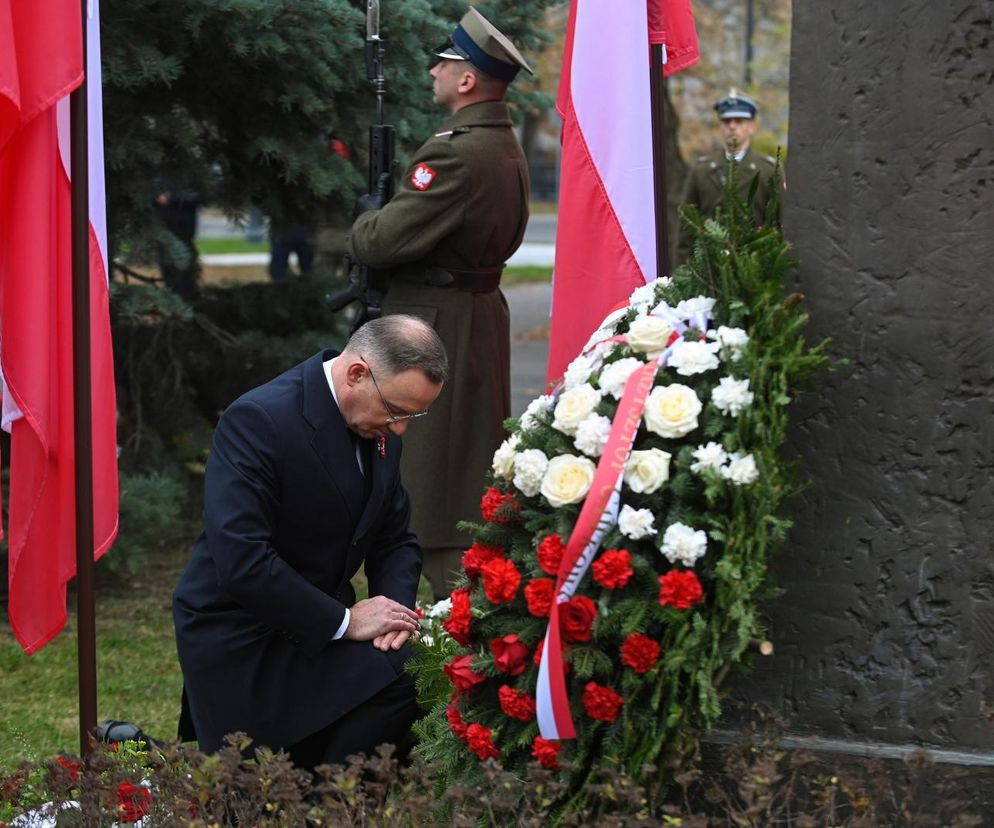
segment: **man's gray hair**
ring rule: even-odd
[[[425,321],[415,316],[398,314],[371,320],[354,332],[345,347],[343,353],[356,355],[371,362],[379,370],[390,376],[412,369],[418,369],[434,384],[443,383],[447,377],[448,362],[443,344],[434,329]]]

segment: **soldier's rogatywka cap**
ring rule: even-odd
[[[474,8],[470,8],[463,17],[448,40],[432,53],[437,57],[452,60],[465,60],[492,77],[505,82],[511,82],[521,68],[531,74],[535,74],[516,47],[505,36]]]
[[[758,111],[758,106],[755,101],[739,93],[736,89],[732,87],[728,96],[718,101],[714,107],[720,119],[754,119]]]

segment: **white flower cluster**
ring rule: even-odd
[[[693,453],[695,460],[690,467],[692,471],[699,473],[709,470],[717,473],[723,478],[736,485],[748,485],[758,480],[759,474],[754,457],[750,454],[743,455],[737,452],[727,453],[723,447],[718,442],[710,442],[705,445],[697,447]]]
[[[520,419],[518,432],[503,442],[494,455],[492,469],[495,479],[512,486],[526,498],[541,497],[554,508],[581,502],[590,490],[599,459],[604,455],[613,429],[611,414],[636,372],[658,360],[657,376],[645,400],[641,423],[652,437],[679,441],[698,430],[708,401],[725,416],[738,417],[755,399],[748,379],[724,375],[701,385],[698,378],[741,360],[750,340],[745,329],[712,324],[717,300],[701,294],[670,305],[663,298],[672,280],[662,279],[635,289],[627,307],[611,313],[590,338],[583,352],[571,362],[557,391],[533,400]],[[635,496],[654,495],[669,483],[676,454],[654,447],[631,450],[622,471],[622,491]],[[710,471],[734,485],[747,485],[759,478],[755,460],[750,454],[729,454],[719,442],[709,442],[694,449],[690,470],[697,473]],[[675,523],[667,527],[660,547],[666,558],[691,566],[706,550],[706,533]],[[654,510],[623,504],[617,517],[620,534],[635,540],[656,536]],[[528,436],[537,429],[550,427],[566,437],[572,447],[557,456],[547,456]],[[623,335],[618,325],[627,320]]]
[[[665,530],[660,550],[665,557],[672,563],[679,563],[687,567],[692,567],[698,559],[705,554],[707,546],[707,534],[702,530],[696,530],[680,522],[669,525]]]

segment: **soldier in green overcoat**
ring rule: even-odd
[[[710,155],[699,156],[693,163],[685,182],[680,203],[693,205],[706,217],[714,216],[724,197],[724,191],[729,162],[735,163],[735,188],[741,198],[746,201],[755,176],[759,176],[758,186],[751,205],[757,227],[764,222],[772,175],[776,167],[775,159],[760,154],[749,145],[757,127],[758,104],[733,89],[728,96],[718,101],[714,107],[718,115],[723,142],[723,148]],[[681,225],[678,236],[676,264],[684,263],[689,259],[692,249],[692,239],[687,229]]]
[[[494,453],[504,438],[503,420],[510,416],[510,343],[508,306],[498,286],[504,265],[521,243],[528,218],[529,181],[525,156],[515,135],[503,95],[520,68],[533,72],[513,44],[475,9],[470,8],[445,44],[433,53],[440,59],[431,69],[434,100],[452,115],[415,154],[393,199],[381,208],[362,213],[353,225],[348,244],[352,257],[373,268],[390,270],[390,282],[384,303],[385,314],[405,313],[419,316],[432,323],[445,345],[450,362],[450,380],[427,416],[413,422],[405,435],[401,473],[412,503],[412,525],[425,553],[424,571],[437,597],[447,595],[470,538],[455,527],[460,520],[480,520],[479,503]]]

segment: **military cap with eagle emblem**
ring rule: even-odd
[[[733,87],[729,92],[728,96],[718,101],[713,107],[721,120],[734,118],[751,120],[757,116],[758,106],[756,102],[739,92]]]

